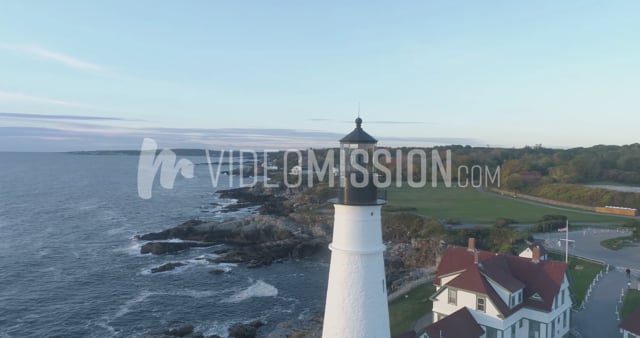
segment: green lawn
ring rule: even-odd
[[[405,295],[400,297],[389,304],[389,309],[391,333],[392,336],[411,330],[414,322],[421,317],[432,310],[432,303],[428,298],[435,292],[435,288],[432,283],[427,283],[416,288]]]
[[[572,288],[574,293],[575,299],[574,307],[579,307],[584,299],[590,285],[595,277],[604,267],[600,264],[584,260],[570,256],[569,259],[569,273],[572,283]],[[556,253],[549,253],[549,257],[550,259],[564,262],[564,256]]]
[[[640,291],[633,289],[629,289],[624,299],[622,308],[621,313],[621,319],[625,318],[634,311],[640,307]]]
[[[534,223],[541,219],[544,214],[560,214],[568,216],[572,222],[601,222],[618,223],[624,220],[620,217],[592,214],[575,211],[567,211],[549,207],[527,203],[521,200],[490,193],[480,192],[472,188],[461,188],[454,186],[447,188],[441,182],[435,189],[429,185],[423,188],[413,188],[406,186],[400,188],[394,187],[387,188],[388,210],[407,209],[418,214],[443,219],[456,219],[466,223],[475,223],[488,224],[492,223],[498,218],[511,218],[521,223]]]
[[[632,237],[630,236],[622,236],[624,237],[619,237],[607,239],[600,242],[600,245],[608,249],[613,250],[619,250],[625,247],[631,246],[635,246],[634,244],[626,242],[632,239]]]

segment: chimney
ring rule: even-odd
[[[468,251],[474,252],[476,250],[475,243],[475,238],[471,237],[469,238],[468,239]]]
[[[477,266],[478,262],[478,251],[476,250],[474,250],[474,264],[476,264]]]
[[[539,263],[540,261],[541,252],[540,251],[540,247],[536,245],[532,249],[532,262],[535,263]]]

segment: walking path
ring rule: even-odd
[[[574,313],[573,317],[574,323],[584,338],[610,338],[621,337],[618,328],[618,317],[615,310],[621,308],[620,298],[622,289],[627,288],[627,279],[625,273],[614,270],[612,270],[601,278],[596,284],[593,290],[584,310]]]

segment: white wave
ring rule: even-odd
[[[141,256],[139,257],[145,256],[140,253],[141,247],[145,244],[149,242],[145,241],[141,241],[133,239],[132,239],[131,243],[126,247],[122,247],[113,249],[114,252],[120,252],[128,254],[132,256]]]
[[[217,254],[211,253],[206,253],[187,260],[187,262],[195,264],[210,264],[209,259],[214,259],[219,257],[222,256]]]
[[[80,202],[76,207],[77,209],[82,210],[90,210],[95,209],[100,206],[100,203],[94,201],[88,200],[90,201]]]
[[[181,261],[170,261],[163,264],[172,263],[182,263],[183,265],[175,267],[174,269],[162,272],[163,274],[174,273],[179,273],[183,272],[187,269],[195,267],[200,267],[204,266],[210,268],[214,268],[222,270],[226,272],[233,270],[231,269],[238,266],[234,263],[212,263],[206,259],[211,258],[219,257],[219,255],[211,254],[205,254],[194,258]],[[158,267],[162,265],[153,265],[145,268],[139,273],[142,275],[148,275],[152,274],[151,269]]]
[[[96,325],[103,328],[108,331],[111,337],[115,337],[117,333],[117,331],[112,326],[108,324],[108,322],[106,318],[102,318],[103,320],[104,321],[96,322]],[[93,337],[96,335],[92,336]]]
[[[224,272],[228,272],[232,270],[232,268],[234,268],[238,266],[238,264],[234,263],[219,263],[213,266],[215,267],[215,268],[223,270]]]
[[[209,290],[204,291],[200,290],[185,289],[178,291],[169,293],[169,295],[182,296],[190,297],[195,298],[201,298],[212,297],[216,296],[221,292]]]
[[[184,264],[186,265],[184,266],[207,266],[211,264],[209,261],[200,259],[189,259],[181,262]]]
[[[313,314],[311,312],[309,308],[305,308],[298,316],[297,319],[300,320],[307,321],[312,319],[313,318]]]
[[[107,235],[111,236],[120,234],[125,233],[130,233],[135,234],[135,231],[134,231],[129,228],[129,224],[125,223],[124,222],[124,226],[107,230]]]
[[[152,292],[147,290],[143,290],[134,298],[127,301],[120,307],[116,313],[111,319],[112,320],[116,319],[125,315],[131,311],[131,307],[139,303],[143,302],[149,297],[153,295],[157,295],[159,293]]]
[[[171,239],[160,241],[163,242],[178,243],[193,242],[195,241],[191,241],[185,240],[175,238],[171,238]]]
[[[206,324],[197,326],[194,331],[198,331],[203,332],[204,336],[208,337],[210,336],[217,335],[222,337],[226,337],[228,335],[228,331],[229,327],[235,323],[235,321],[217,322],[217,321],[210,324]]]
[[[150,241],[153,242],[162,242],[179,243],[205,243],[201,241],[187,240],[185,240],[176,238],[172,238],[170,239],[154,241]],[[196,248],[191,248],[194,249]]]
[[[277,288],[261,280],[258,280],[247,288],[238,292],[226,299],[221,302],[226,303],[238,303],[254,297],[274,297],[278,295],[278,291]]]

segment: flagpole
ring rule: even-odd
[[[567,217],[566,221],[566,225],[565,229],[566,231],[565,250],[565,264],[568,264],[568,254],[569,234],[569,222]]]

